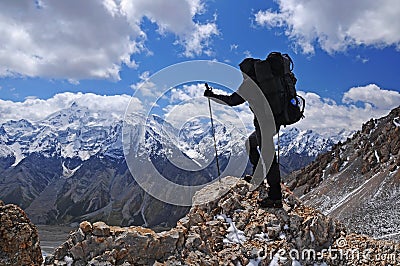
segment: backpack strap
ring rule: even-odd
[[[289,60],[290,64],[289,70],[292,71],[294,69],[294,65],[293,61],[289,55],[285,53],[286,54],[282,54],[283,57]]]

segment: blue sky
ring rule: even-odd
[[[216,60],[236,67],[247,56],[263,58],[271,51],[288,52],[293,58],[298,79],[297,89],[310,98],[309,121],[302,126],[308,128],[320,109],[324,107],[329,116],[338,111],[338,117],[332,117],[333,123],[358,114],[356,120],[346,122],[359,124],[370,116],[380,116],[400,104],[398,67],[400,62],[400,23],[395,23],[400,16],[400,2],[396,0],[356,0],[352,1],[308,0],[243,1],[235,0],[188,0],[156,1],[134,0],[100,0],[77,1],[24,0],[20,1],[0,1],[0,112],[2,119],[19,117],[6,115],[11,105],[26,108],[35,105],[28,100],[54,100],[55,95],[65,93],[90,93],[98,95],[132,95],[134,86],[145,78],[172,64],[197,59]]]

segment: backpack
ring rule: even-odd
[[[253,79],[261,89],[268,101],[274,116],[275,122],[278,128],[282,125],[284,126],[294,124],[304,117],[305,99],[298,95],[295,87],[297,80],[293,72],[293,62],[288,54],[282,54],[278,52],[271,52],[265,60],[251,58],[247,58],[239,65],[242,72],[243,72]]]

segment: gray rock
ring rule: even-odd
[[[110,234],[110,227],[103,222],[99,221],[101,222],[97,222],[93,223],[93,232],[92,230],[93,235],[98,236],[109,236]]]

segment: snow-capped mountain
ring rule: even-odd
[[[319,134],[311,130],[301,131],[296,128],[292,128],[280,136],[279,135],[280,149],[280,156],[289,156],[295,153],[311,157],[315,157],[322,152],[326,151],[333,146],[336,142],[330,138],[326,138]]]
[[[75,158],[84,161],[95,155],[107,156],[118,159],[123,159],[122,134],[123,123],[121,118],[112,117],[107,113],[95,112],[89,112],[88,108],[81,107],[74,103],[71,107],[55,113],[43,120],[33,123],[26,120],[10,121],[0,125],[0,157],[6,157],[10,156],[15,158],[13,165],[17,165],[23,159],[33,153],[39,153],[46,157],[71,158]],[[195,121],[188,123],[180,130],[175,129],[172,125],[156,115],[146,118],[142,115],[136,114],[130,124],[135,125],[146,125],[146,143],[151,142],[151,138],[160,140],[164,145],[174,143],[184,154],[193,159],[209,159],[211,156],[203,156],[209,154],[209,147],[214,149],[213,145],[210,125]],[[215,131],[218,142],[217,146],[220,154],[224,154],[229,148],[234,149],[244,143],[245,138],[237,132],[221,125],[217,125]]]
[[[43,120],[35,123],[31,123],[25,120],[8,122],[3,125],[7,136],[9,136],[8,146],[12,145],[14,156],[16,159],[14,165],[18,164],[23,158],[33,153],[39,153],[47,157],[72,158],[78,158],[83,161],[87,160],[92,156],[99,153],[113,157],[118,157],[122,156],[120,145],[121,135],[121,123],[104,113],[90,113],[86,107],[78,107],[75,103],[69,108],[55,113]]]
[[[276,150],[279,150],[282,176],[284,176],[309,164],[316,159],[319,154],[329,151],[335,144],[348,138],[353,133],[348,131],[343,130],[336,135],[324,136],[311,130],[307,130],[301,131],[296,128],[291,128],[288,130],[282,130],[279,136],[277,134],[275,137]]]
[[[212,129],[208,120],[194,119],[186,123],[178,130],[161,117],[154,115],[147,117],[134,113],[125,120],[125,125],[130,128],[128,149],[123,144],[124,131],[122,117],[114,116],[106,112],[94,112],[83,106],[73,104],[68,108],[57,112],[40,121],[34,122],[24,120],[4,122],[0,127],[0,198],[7,203],[15,203],[23,207],[36,223],[71,222],[83,219],[102,219],[119,224],[136,224],[159,225],[168,215],[167,223],[172,224],[188,209],[166,205],[149,196],[138,186],[127,167],[123,153],[132,149],[140,156],[150,156],[158,171],[169,179],[181,184],[201,184],[217,177]],[[328,150],[333,143],[314,132],[303,132],[293,129],[280,136],[281,161],[287,168],[296,169],[313,160],[318,153]],[[233,125],[215,124],[215,133],[220,166],[223,171],[232,155],[244,154],[247,159],[245,148],[246,134],[237,130]],[[181,158],[178,162],[202,169],[198,171],[183,171],[170,162],[171,158]],[[153,209],[159,210],[155,216]]]
[[[162,222],[172,223],[186,213],[186,208],[171,206],[160,202],[146,194],[137,184],[129,171],[125,161],[122,137],[124,132],[122,119],[103,112],[90,112],[87,108],[74,104],[69,108],[59,111],[40,121],[32,122],[26,120],[8,121],[0,125],[0,198],[6,202],[15,203],[23,207],[37,223],[70,222],[81,219],[96,219],[100,217],[118,224],[137,224],[158,225]],[[178,183],[192,184],[205,183],[217,177],[214,156],[210,156],[213,146],[209,145],[212,136],[208,127],[202,134],[200,128],[190,133],[190,125],[179,131],[160,117],[154,115],[147,118],[140,114],[133,114],[127,123],[134,133],[130,135],[130,143],[137,148],[138,156],[150,156],[156,167],[165,177]],[[244,141],[243,137],[236,137],[235,132],[217,125],[216,132],[221,168],[225,166],[231,151],[240,152],[235,150],[238,144],[233,144],[233,149],[230,144]],[[197,172],[181,171],[167,160],[171,154],[186,158],[186,162],[198,165],[202,155],[209,166]],[[155,207],[162,209],[155,214],[148,213]]]
[[[46,157],[77,159],[84,161],[95,155],[112,157],[118,159],[123,159],[122,134],[123,119],[104,112],[91,112],[85,107],[74,103],[71,107],[54,113],[42,121],[32,122],[26,120],[8,121],[0,126],[0,157],[15,157],[14,166],[27,156],[33,153],[38,153]],[[135,114],[131,124],[146,124],[148,134],[154,138],[162,138],[162,143],[174,143],[185,155],[201,164],[208,164],[214,157],[215,153],[210,122],[197,119],[189,121],[179,130],[158,116],[150,116],[147,121],[143,115]],[[294,155],[303,157],[313,160],[319,154],[328,150],[339,140],[344,139],[345,132],[341,132],[338,136],[327,138],[311,130],[303,131],[293,128],[282,133],[279,138],[280,154],[281,158],[288,158]],[[233,126],[216,124],[215,131],[219,156],[230,152],[234,153],[243,152],[244,144],[247,137]],[[275,142],[279,141],[276,136]]]

